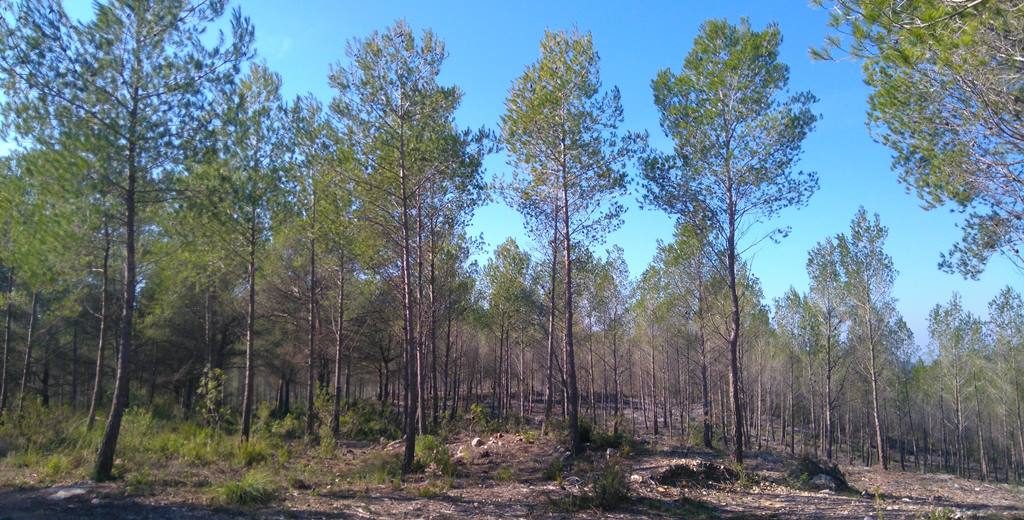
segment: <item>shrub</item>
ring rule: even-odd
[[[495,480],[502,482],[511,482],[513,479],[513,472],[511,467],[507,466],[503,466],[495,472]]]
[[[236,450],[236,460],[241,466],[248,467],[258,465],[267,461],[270,457],[270,449],[266,443],[258,440],[250,439],[251,440],[239,444]]]
[[[153,488],[151,476],[148,470],[142,470],[129,473],[125,479],[125,493],[131,495],[143,495],[151,493]]]
[[[563,480],[565,466],[561,458],[556,458],[549,463],[545,468],[543,472],[543,478],[547,481],[554,481],[559,483]]]
[[[625,453],[635,453],[640,450],[641,444],[637,439],[621,430],[613,433],[600,430],[592,430],[591,435],[590,448],[593,450],[604,450],[609,448],[619,450]]]
[[[250,506],[259,506],[268,504],[276,500],[276,493],[268,476],[264,473],[249,471],[240,480],[226,482],[214,487],[214,502],[225,505]]]
[[[606,510],[617,508],[629,498],[627,477],[620,465],[613,463],[607,463],[599,469],[593,484],[592,494],[595,505],[600,508]]]
[[[302,437],[304,432],[304,425],[300,415],[294,412],[288,414],[281,419],[273,422],[270,428],[271,433],[280,438],[285,439],[297,439]]]
[[[421,435],[416,438],[415,455],[415,462],[417,466],[424,469],[433,467],[442,474],[449,477],[453,475],[454,469],[447,446],[442,438],[432,435]]]
[[[350,472],[349,477],[353,480],[365,483],[381,485],[401,480],[401,455],[397,453],[375,452],[365,457],[361,463]]]
[[[49,480],[57,480],[65,476],[72,468],[72,464],[68,457],[62,454],[54,454],[48,458],[42,473],[44,477]]]
[[[349,403],[339,419],[339,430],[343,438],[356,440],[375,441],[381,438],[390,440],[397,439],[401,436],[399,411],[389,403],[384,404],[371,401],[362,400]]]

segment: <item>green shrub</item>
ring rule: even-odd
[[[556,458],[549,463],[545,468],[543,472],[543,478],[547,481],[554,481],[559,483],[562,481],[564,474],[565,466],[561,458]]]
[[[276,493],[269,477],[265,473],[250,471],[243,476],[240,480],[224,482],[214,488],[214,502],[225,505],[254,506],[266,505],[276,500]]]
[[[401,468],[402,462],[400,453],[374,452],[364,458],[348,475],[350,479],[363,483],[381,485],[401,480]]]
[[[421,435],[416,438],[415,455],[415,462],[418,467],[425,469],[433,467],[442,474],[449,477],[453,475],[454,471],[454,467],[446,444],[442,438],[432,435]]]
[[[57,480],[63,478],[72,468],[72,464],[69,458],[62,454],[54,454],[49,457],[42,472],[43,477],[49,480]]]
[[[273,422],[269,428],[272,434],[282,439],[297,439],[302,437],[304,433],[304,425],[301,415],[293,412],[288,414],[279,420]]]
[[[495,473],[495,480],[499,482],[511,482],[513,479],[513,472],[511,467],[507,466],[501,466]]]
[[[236,461],[241,465],[245,467],[249,467],[261,464],[270,459],[270,449],[265,442],[253,439],[239,444],[236,450]]]
[[[376,441],[382,438],[389,440],[398,439],[401,435],[401,420],[398,410],[389,403],[380,403],[373,401],[361,400],[348,403],[343,413],[339,419],[339,430],[343,438],[356,440],[371,441]]]
[[[595,478],[592,490],[592,497],[596,506],[605,510],[615,509],[629,499],[627,476],[619,464],[607,463],[600,468]]]
[[[140,471],[135,471],[128,474],[125,479],[125,493],[131,495],[145,495],[151,493],[153,489],[152,479],[148,470],[144,469]]]
[[[600,430],[593,430],[591,434],[590,448],[593,450],[605,450],[609,448],[621,451],[625,453],[635,453],[640,450],[641,444],[637,439],[621,430],[613,433]]]

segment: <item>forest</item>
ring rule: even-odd
[[[1024,300],[1019,277],[991,296],[986,313],[971,312],[955,292],[927,314],[927,337],[915,337],[900,311],[888,228],[866,199],[839,234],[825,235],[800,259],[810,284],[769,300],[751,266],[751,250],[784,242],[826,173],[802,169],[801,158],[820,118],[815,94],[790,81],[779,24],[717,19],[702,21],[692,45],[648,81],[661,128],[627,129],[620,90],[604,81],[592,34],[583,28],[549,29],[508,89],[500,119],[477,129],[457,123],[464,90],[442,79],[448,54],[442,35],[401,20],[336,45],[329,100],[310,94],[285,99],[282,77],[256,49],[257,31],[242,5],[221,0],[96,0],[87,19],[70,15],[60,0],[0,0],[0,260],[3,336],[0,363],[0,518],[365,518],[475,517],[1024,518]],[[816,0],[815,7],[830,14],[828,39],[808,52],[817,61],[857,60],[870,90],[866,131],[892,155],[891,172],[924,209],[961,214],[960,236],[937,261],[944,272],[977,279],[995,257],[1020,267],[1024,232],[1024,4],[1018,0]],[[606,240],[628,218],[631,203],[655,209],[675,220],[675,231],[641,272],[630,272],[625,249]],[[522,215],[530,244],[509,237],[492,250],[469,229],[478,208],[498,201]],[[507,158],[501,172],[484,166],[498,152]]]

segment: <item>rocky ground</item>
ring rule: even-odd
[[[736,471],[716,452],[682,450],[670,445],[651,445],[637,453],[593,451],[552,481],[549,466],[565,452],[553,439],[501,433],[478,440],[462,435],[451,438],[448,446],[457,466],[455,478],[438,488],[438,476],[418,474],[402,482],[377,485],[351,481],[349,472],[382,446],[349,445],[328,458],[313,451],[293,462],[296,474],[281,478],[278,498],[271,506],[252,509],[211,506],[208,476],[167,469],[142,491],[122,482],[100,484],[68,482],[46,487],[31,485],[32,477],[0,465],[0,519],[120,518],[201,519],[248,517],[269,518],[559,518],[578,517],[629,518],[672,517],[695,518],[986,518],[1024,518],[1024,487],[980,482],[945,475],[876,470],[854,466],[840,467],[851,488],[845,490],[830,477],[792,475],[793,459],[765,452],[752,453],[742,472]],[[620,463],[628,480],[629,498],[616,509],[604,511],[572,498],[588,494],[595,479],[595,470],[608,462]],[[398,452],[399,444],[383,446],[385,452]]]

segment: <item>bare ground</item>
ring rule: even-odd
[[[37,486],[38,478],[22,469],[0,466],[0,519],[124,518],[128,519],[313,518],[639,518],[662,517],[699,518],[784,518],[807,519],[922,518],[941,510],[955,518],[1024,518],[1024,487],[967,480],[947,475],[875,470],[856,466],[841,466],[854,490],[846,493],[801,491],[785,479],[787,457],[765,452],[751,453],[741,481],[724,483],[691,481],[666,485],[657,483],[658,476],[672,465],[700,461],[723,463],[721,454],[656,445],[642,453],[617,457],[629,477],[630,499],[612,512],[571,505],[570,497],[586,493],[593,477],[587,469],[601,463],[607,453],[590,453],[567,472],[560,483],[544,479],[544,469],[563,452],[554,439],[542,438],[532,442],[516,434],[494,434],[479,448],[470,447],[471,437],[462,435],[450,439],[449,449],[457,462],[457,473],[447,489],[436,487],[437,477],[414,475],[400,484],[370,485],[349,480],[349,472],[380,446],[351,444],[324,458],[315,449],[286,465],[289,475],[273,475],[279,486],[279,497],[271,506],[253,509],[211,506],[210,483],[232,476],[170,465],[158,470],[145,492],[134,491],[124,482],[99,484],[63,482],[53,486]],[[400,447],[394,442],[383,450],[396,452]]]

